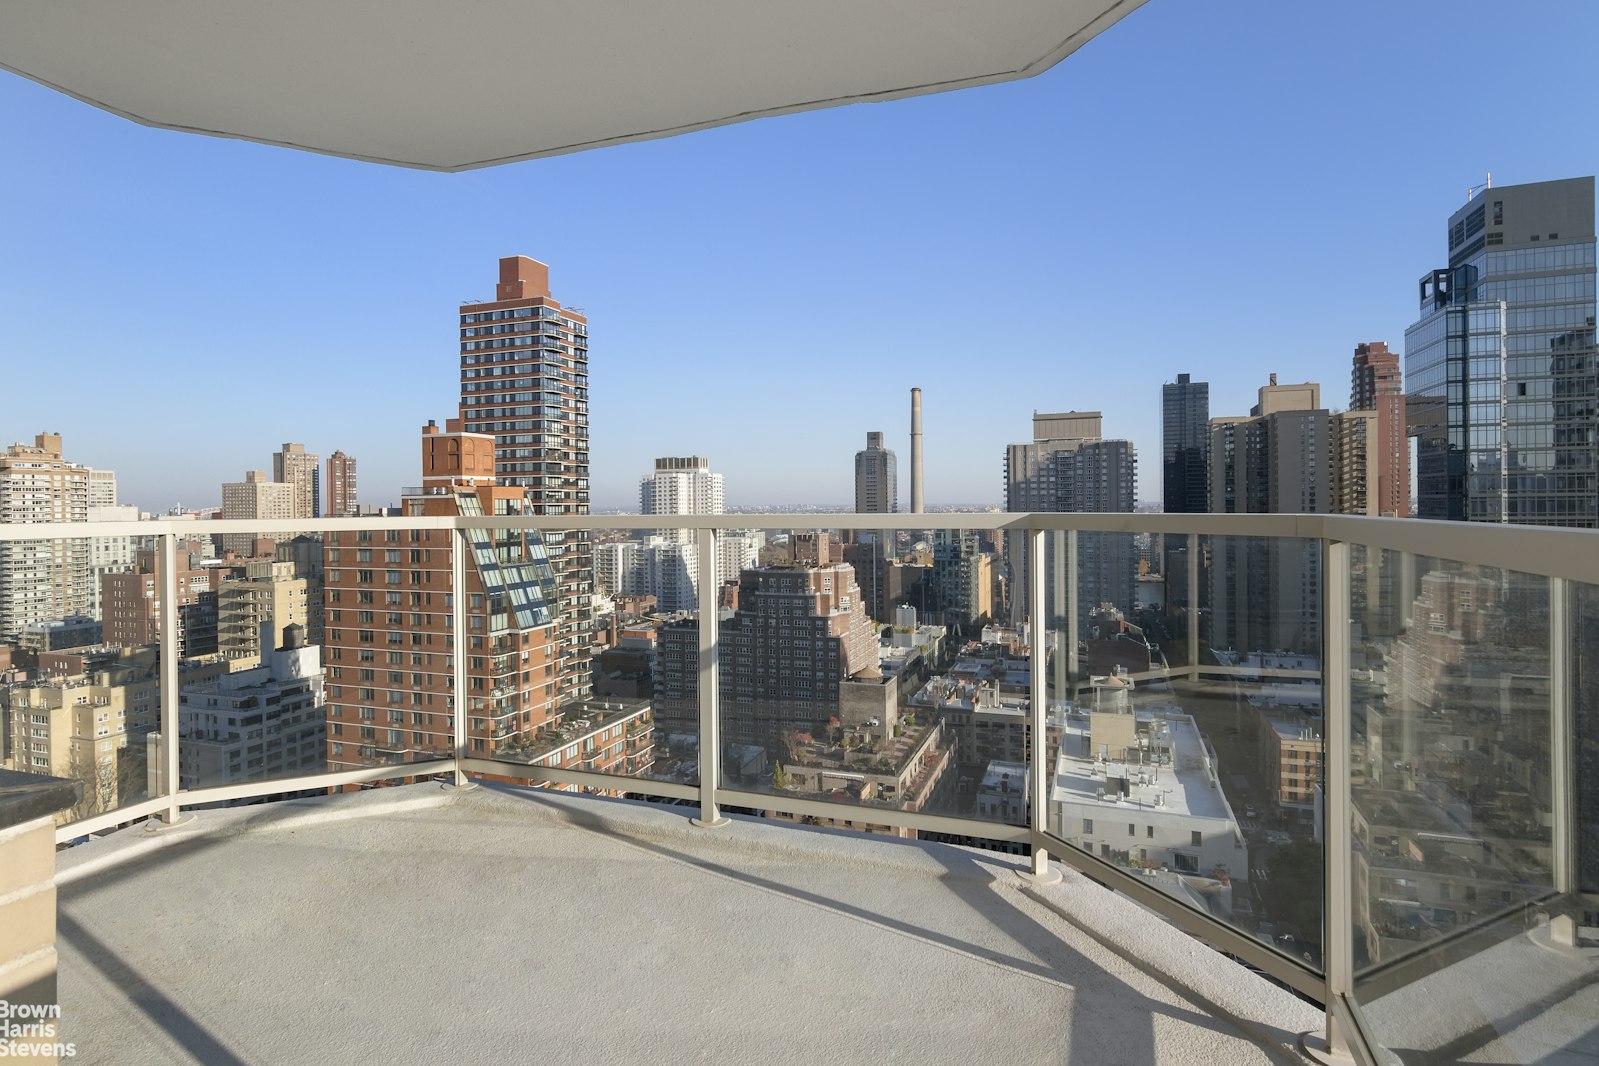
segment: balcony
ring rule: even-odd
[[[838,775],[898,772],[935,725],[943,739],[905,788],[785,788],[728,678],[696,693],[685,721],[657,722],[614,768],[539,766],[524,753],[475,752],[459,718],[453,748],[372,749],[363,767],[171,793],[183,737],[177,641],[162,644],[160,732],[128,736],[107,775],[87,773],[84,800],[53,834],[62,845],[119,829],[61,854],[61,1002],[86,1048],[117,1038],[115,1061],[254,1061],[279,1057],[288,1007],[313,973],[332,1008],[353,1015],[394,984],[407,1024],[316,1031],[318,1058],[344,1058],[340,1039],[375,1041],[402,1062],[421,1054],[442,1003],[475,1018],[511,974],[611,942],[600,1001],[630,1006],[613,1025],[569,1028],[620,1061],[726,1038],[731,1056],[823,1045],[861,1062],[909,1045],[939,1059],[1063,1048],[1081,1061],[1190,1056],[1199,1061],[1283,1061],[1306,1030],[1358,1060],[1540,1062],[1593,1054],[1595,1037],[1595,773],[1591,770],[1599,706],[1599,533],[1330,517],[1321,515],[916,515],[917,530],[1003,527],[1024,631],[952,643],[954,661],[929,664],[924,698],[872,684],[904,722],[863,710],[841,727],[850,747],[795,751],[787,774],[813,762]],[[474,529],[581,534],[657,527],[660,517],[469,517],[295,520],[296,530],[445,530],[463,566]],[[594,994],[592,974],[466,1029],[464,1051],[499,1056]],[[1187,545],[1181,606],[1158,609],[1129,600],[1119,565],[1154,537]],[[192,523],[0,527],[4,541],[153,533],[168,552]],[[673,516],[712,558],[721,530],[792,527],[796,516]],[[738,630],[706,623],[675,683],[714,677]],[[277,929],[292,966],[227,949],[252,929]],[[805,515],[805,528],[867,529],[882,517]],[[798,827],[780,819],[893,830],[895,841]],[[691,808],[642,806],[530,785],[662,799]],[[235,810],[201,809],[309,791],[324,795]],[[567,746],[588,727],[575,718],[539,750]],[[103,682],[119,653],[100,649],[84,661]],[[498,969],[454,944],[493,941]],[[271,532],[270,523],[219,522],[217,533]],[[53,728],[18,701],[15,728]],[[717,618],[715,587],[700,588],[700,619]],[[640,925],[639,885],[662,908]],[[155,773],[121,773],[146,748]],[[724,823],[723,806],[771,815]],[[642,950],[644,965],[610,965]]]
[[[425,784],[213,813],[161,834],[134,828],[63,854],[58,878],[63,1032],[87,1062],[167,1063],[524,1061],[533,1046],[544,1061],[696,1061],[756,1062],[826,1048],[830,1061],[1189,1061],[1272,1064],[1295,1061],[1296,1034],[1317,1024],[1315,1008],[1188,940],[1151,931],[1140,908],[1076,875],[1052,886],[1029,884],[1009,857],[740,819],[725,831],[696,829],[675,809],[500,786],[463,790]]]

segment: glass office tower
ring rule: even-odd
[[[1406,331],[1406,378],[1410,391],[1409,433],[1417,438],[1418,517],[1585,527],[1599,527],[1599,422],[1595,336],[1595,182],[1589,177],[1481,190],[1448,219],[1448,267],[1431,271],[1420,280],[1421,318]]]

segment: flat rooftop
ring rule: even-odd
[[[1268,722],[1275,733],[1281,738],[1291,740],[1305,740],[1320,739],[1320,729],[1308,722],[1269,717]]]
[[[1192,717],[1181,715],[1168,716],[1137,712],[1140,728],[1156,720],[1169,723],[1170,765],[1143,765],[1118,761],[1098,764],[1092,754],[1090,719],[1086,716],[1069,716],[1062,727],[1050,802],[1087,801],[1103,804],[1107,809],[1124,808],[1157,810],[1172,814],[1217,819],[1232,818],[1221,790],[1206,766],[1207,755],[1197,726]],[[1099,800],[1099,793],[1106,788],[1106,770],[1112,775],[1130,773],[1134,778],[1128,797],[1119,803],[1114,798]],[[1138,784],[1136,778],[1140,771],[1151,778],[1148,784]],[[1161,795],[1163,805],[1155,807],[1155,796]]]
[[[1301,1063],[1296,1034],[1320,1029],[1319,1011],[1081,876],[1043,887],[1021,879],[1015,858],[948,846],[743,819],[716,831],[691,826],[693,810],[494,785],[463,791],[422,784],[204,813],[169,831],[132,828],[60,854],[59,939],[63,1039],[77,1043],[79,1063],[145,1064],[535,1062],[846,1062]]]

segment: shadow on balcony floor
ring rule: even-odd
[[[1083,878],[1040,889],[1024,883],[1004,858],[964,849],[740,820],[721,831],[690,827],[684,810],[496,786],[461,792],[418,785],[199,815],[195,822],[157,835],[135,828],[61,855],[60,938],[63,1029],[84,1063],[152,1063],[719,1062],[1296,1063],[1295,1034],[1320,1026],[1317,1011]]]

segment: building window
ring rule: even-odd
[[[1191,831],[1191,846],[1197,848],[1202,847],[1202,833],[1199,831]]]

